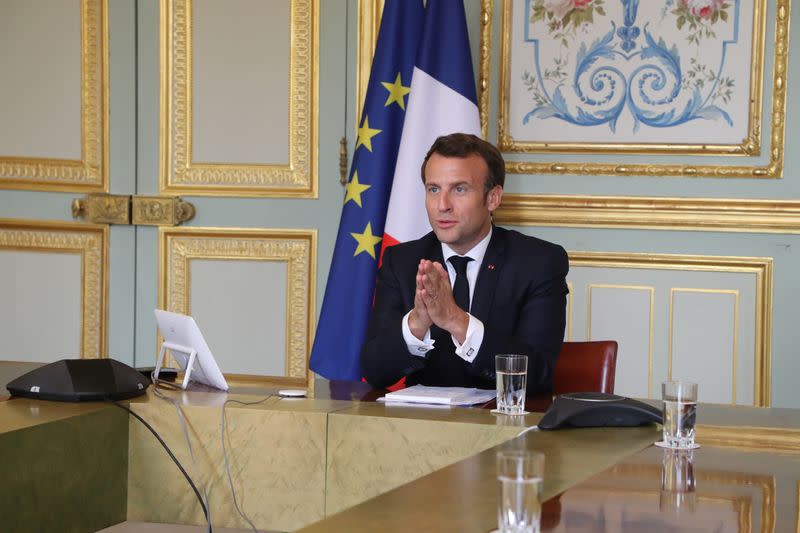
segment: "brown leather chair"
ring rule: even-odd
[[[595,392],[614,393],[614,388],[616,361],[618,346],[617,341],[606,341],[572,342],[564,342],[554,370],[553,387],[553,395],[573,392]]]

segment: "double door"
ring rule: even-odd
[[[224,373],[234,380],[306,384],[310,378],[307,366],[317,308],[317,292],[324,288],[341,202],[338,143],[346,121],[346,3],[311,0],[217,2],[210,0],[79,0],[75,2],[6,0],[0,6],[0,34],[5,36],[0,68],[10,72],[0,91],[0,359],[46,362],[64,358],[113,357],[134,366],[154,365],[158,341],[153,309],[158,307],[194,315]]]

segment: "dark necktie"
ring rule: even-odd
[[[454,268],[456,275],[453,287],[453,292],[454,300],[460,308],[468,312],[470,308],[470,291],[469,284],[466,273],[467,271],[467,264],[473,259],[469,257],[462,257],[453,255],[448,260]]]

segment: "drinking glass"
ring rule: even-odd
[[[689,449],[694,447],[697,398],[697,383],[685,381],[664,381],[662,385],[663,415],[663,442],[666,447],[681,449]]]
[[[536,533],[540,532],[541,504],[540,498],[543,482],[545,455],[539,452],[529,451],[502,451],[497,453],[498,503],[498,533]]]
[[[496,375],[497,409],[500,413],[516,415],[525,414],[525,405],[527,374],[527,355],[501,354],[496,356]]]

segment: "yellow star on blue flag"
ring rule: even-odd
[[[348,201],[353,201],[360,207],[362,207],[361,193],[362,193],[371,187],[370,185],[360,184],[358,178],[358,172],[355,171],[351,180],[346,186],[346,194],[344,202],[346,205]]]
[[[381,83],[385,89],[389,91],[389,94],[385,103],[384,106],[388,106],[393,103],[397,103],[401,109],[405,110],[405,95],[411,91],[410,87],[403,86],[402,83],[401,73],[398,72],[394,83],[383,82]]]
[[[322,306],[309,362],[310,369],[331,380],[361,381],[360,352],[367,333],[370,314],[374,300],[376,277],[381,255],[387,211],[402,133],[409,90],[402,82],[411,80],[424,23],[425,11],[423,0],[382,0],[383,11],[368,84],[354,143],[353,159],[345,192],[341,215]],[[428,0],[428,6],[440,1],[449,2],[453,0]]]
[[[375,248],[376,245],[381,242],[382,237],[373,235],[370,221],[368,222],[363,233],[351,232],[351,236],[357,241],[358,245],[353,255],[354,257],[364,252],[368,253],[373,259],[376,259]]]
[[[371,139],[383,130],[369,128],[369,117],[366,115],[362,126],[358,128],[357,132],[358,140],[357,138],[356,150],[363,145],[371,152],[373,151]]]

